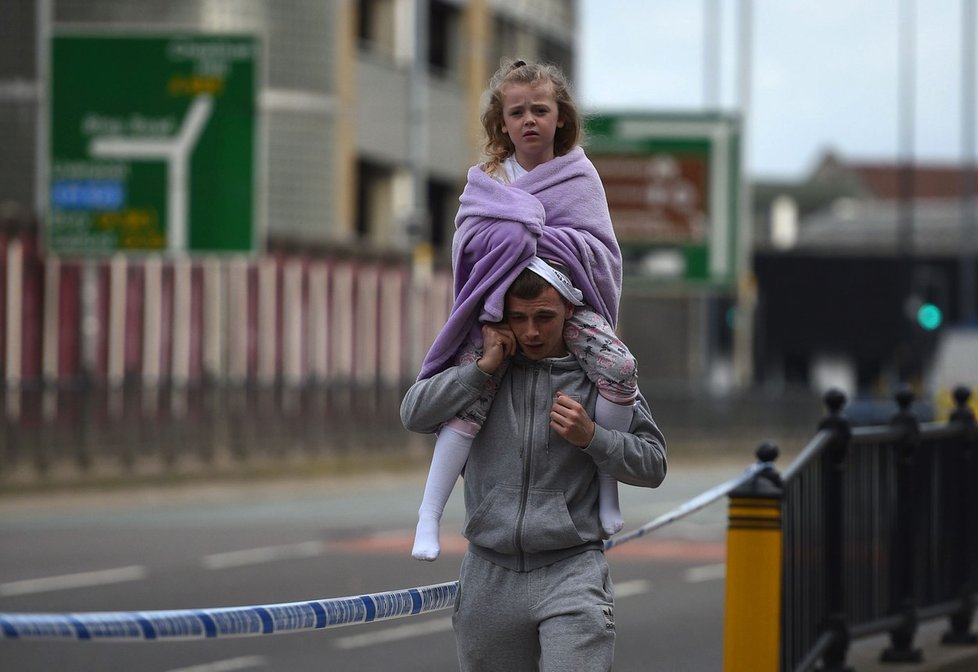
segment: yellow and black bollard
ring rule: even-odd
[[[781,518],[783,491],[780,476],[771,464],[778,455],[778,448],[772,444],[762,444],[757,451],[758,460],[766,465],[749,481],[730,494],[727,546],[727,560],[724,629],[724,672],[778,672],[780,664],[782,553],[782,529]]]

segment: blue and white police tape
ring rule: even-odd
[[[643,536],[655,530],[688,516],[725,496],[748,481],[761,471],[771,468],[771,464],[758,462],[751,465],[745,469],[743,473],[708,490],[636,529],[605,541],[604,547],[606,551],[622,544]]]
[[[169,641],[178,640],[244,637],[315,630],[391,619],[444,609],[453,605],[458,587],[457,581],[430,586],[357,596],[310,601],[242,607],[132,612],[106,612],[51,614],[0,614],[0,629],[5,639],[35,638],[110,641],[125,640]]]
[[[62,614],[0,613],[0,630],[4,639],[64,639],[98,641],[118,641],[129,640],[162,641],[244,637],[325,629],[404,617],[452,607],[458,590],[458,581],[395,591],[356,596],[290,603],[190,610],[70,613]],[[606,541],[604,547],[608,550],[690,515],[723,497],[771,465],[767,463],[756,463],[747,468],[742,474],[716,486],[637,529]]]

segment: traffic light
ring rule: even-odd
[[[935,303],[924,301],[917,310],[916,314],[917,324],[926,331],[934,331],[940,328],[943,322],[944,317],[941,308]]]
[[[916,268],[911,281],[910,293],[906,301],[907,317],[925,332],[935,332],[943,327],[949,295],[946,274],[938,267],[927,265],[923,265]]]

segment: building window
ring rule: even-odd
[[[572,75],[574,71],[573,67],[572,52],[571,48],[567,45],[545,37],[541,37],[539,43],[540,60],[545,63],[553,64],[559,67],[568,77]]]
[[[357,173],[357,192],[355,221],[357,240],[366,241],[375,239],[382,235],[389,227],[385,226],[385,222],[389,222],[392,210],[391,193],[393,174],[391,169],[378,164],[366,161],[359,161]]]
[[[503,17],[495,17],[493,27],[494,33],[491,46],[492,52],[491,68],[494,69],[500,65],[503,59],[527,58],[526,54],[519,53],[519,27],[513,22]]]
[[[437,76],[444,76],[459,72],[460,67],[461,13],[457,7],[439,0],[431,0],[429,12],[428,57],[433,74]]]
[[[454,220],[458,207],[459,190],[455,184],[431,179],[428,183],[428,206],[430,214],[430,242],[435,250],[446,250],[450,248],[454,231]]]
[[[358,0],[357,33],[361,48],[392,54],[394,53],[395,30],[394,21],[394,0]]]

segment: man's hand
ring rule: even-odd
[[[514,355],[516,351],[516,339],[509,326],[504,323],[486,323],[482,325],[483,345],[483,356],[477,361],[477,365],[484,373],[493,374],[505,360]]]
[[[595,430],[595,424],[589,416],[583,406],[572,398],[558,391],[550,415],[550,427],[570,443],[581,448],[587,447],[593,438]]]

